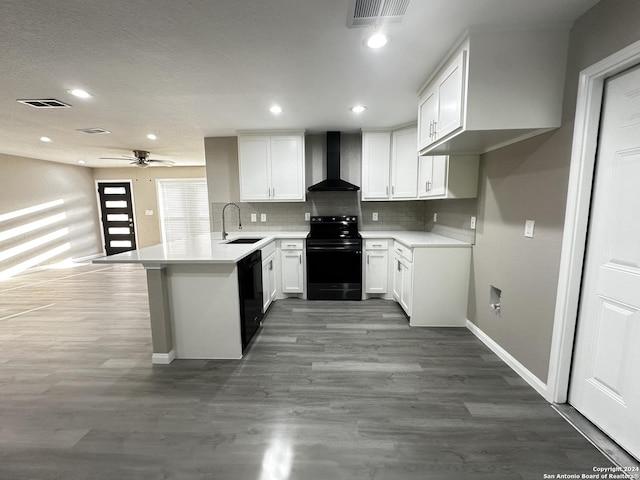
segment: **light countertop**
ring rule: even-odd
[[[440,235],[428,232],[412,231],[365,231],[359,231],[364,239],[394,239],[408,247],[413,248],[427,247],[431,248],[436,247],[456,247],[469,248],[472,246],[470,243],[454,239]]]
[[[230,233],[227,241],[239,238],[262,238],[258,242],[251,244],[229,244],[222,241],[220,232],[199,235],[165,244],[160,244],[93,260],[94,263],[131,263],[144,264],[145,266],[175,264],[233,264],[255,251],[261,249],[276,239],[305,239],[309,231],[281,231],[277,232],[236,232]],[[396,240],[408,247],[414,248],[427,247],[471,247],[471,244],[428,232],[408,231],[366,231],[360,231],[363,238],[390,239]]]

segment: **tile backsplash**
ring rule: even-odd
[[[359,219],[359,230],[402,230],[425,231],[425,202],[415,201],[371,202],[360,202],[358,192],[316,192],[307,194],[307,202],[277,203],[251,203],[237,202],[241,210],[241,218],[244,231],[305,231],[309,229],[309,223],[304,219],[307,212],[313,216],[320,215],[357,215]],[[221,216],[224,203],[216,202],[210,205],[211,209],[212,231],[221,231]],[[226,212],[226,221],[227,231],[232,232],[237,230],[238,220],[238,210],[230,206]],[[267,222],[260,222],[260,214],[266,214]],[[378,221],[372,221],[373,212],[378,212]],[[257,222],[251,222],[251,213],[256,213]]]

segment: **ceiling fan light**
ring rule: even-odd
[[[157,136],[155,134],[151,133],[147,135],[147,138],[151,140],[156,140],[157,138]]]
[[[282,108],[278,105],[273,105],[269,109],[272,114],[277,115],[281,113],[282,112]]]
[[[364,112],[367,108],[366,106],[360,105],[356,105],[352,107],[351,106],[350,111],[356,114],[358,114]]]

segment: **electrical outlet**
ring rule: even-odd
[[[257,222],[257,214],[255,213],[251,213],[251,222]]]
[[[470,225],[470,229],[476,230],[476,217],[474,216],[471,217]]]
[[[437,212],[433,214],[433,222],[436,223],[437,221]]]
[[[305,212],[305,217],[304,215],[305,221],[310,221],[310,218],[311,216],[309,212]]]
[[[260,221],[262,222],[266,222],[267,221],[267,217],[265,213],[261,213],[260,217]]]
[[[372,215],[372,221],[378,221],[378,212],[373,212]]]
[[[525,223],[524,237],[533,238],[534,236],[534,231],[535,221],[531,220],[527,220]]]

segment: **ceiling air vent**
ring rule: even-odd
[[[351,28],[366,27],[375,26],[387,23],[398,23],[402,21],[402,18],[405,14],[410,0],[350,0],[348,13],[347,26]]]
[[[99,127],[96,127],[92,128],[78,129],[76,130],[87,134],[107,134],[111,133],[111,132],[105,129]]]
[[[56,99],[18,99],[17,102],[37,108],[69,108],[72,106]]]

